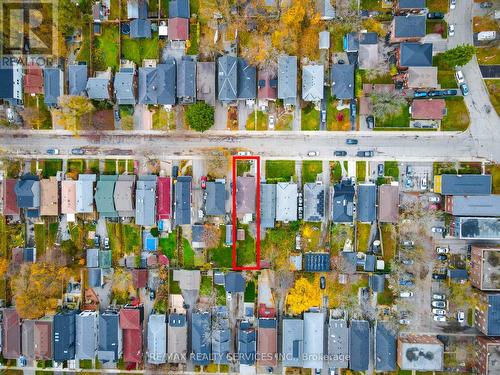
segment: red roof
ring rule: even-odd
[[[143,355],[142,350],[142,335],[140,329],[123,329],[123,360],[126,362],[141,363]]]
[[[24,79],[24,91],[29,94],[43,94],[43,81],[42,70],[39,65],[33,64],[28,65]]]
[[[3,338],[2,342],[3,346],[2,349],[3,357],[6,359],[17,359],[21,354],[21,343],[20,339],[21,335],[20,321],[19,316],[15,308],[7,308],[3,310],[3,333],[2,331]]]
[[[259,304],[258,316],[262,318],[273,318],[276,316],[276,312],[274,308],[269,308],[264,305],[266,304]]]
[[[159,263],[163,266],[168,266],[169,264],[169,260],[165,255],[161,254],[158,257],[158,259]]]
[[[171,219],[171,186],[170,177],[159,177],[157,180],[157,191],[158,195],[157,206],[158,218],[159,220],[166,219]]]
[[[7,179],[4,183],[4,215],[19,215],[20,210],[17,204],[17,198],[14,190],[17,180],[13,179]]]
[[[270,73],[258,70],[258,99],[277,99],[277,78]],[[272,83],[274,87],[271,86]]]
[[[148,277],[148,273],[147,269],[132,269],[132,273],[133,283],[134,288],[137,289],[143,288],[147,286]]]
[[[445,113],[446,104],[444,99],[415,99],[412,103],[411,109],[412,119],[419,119],[440,120],[444,117]]]
[[[52,359],[52,321],[48,320],[41,321],[35,321],[34,328],[34,335],[35,359],[40,360],[47,360]]]
[[[184,18],[172,18],[168,20],[168,40],[189,40],[189,20]]]
[[[124,330],[141,330],[141,312],[139,308],[124,308],[120,310],[120,318],[119,320],[120,324],[120,328]]]

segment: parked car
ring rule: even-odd
[[[407,165],[406,168],[406,175],[411,176],[413,175],[413,167],[411,165]]]
[[[320,279],[320,287],[321,289],[325,289],[326,285],[326,280],[324,276],[321,276]]]
[[[403,240],[402,243],[404,246],[410,247],[414,246],[414,241],[410,240]]]
[[[433,273],[432,275],[432,279],[439,281],[446,280],[447,276],[446,274],[442,273]]]
[[[275,126],[275,117],[272,115],[270,115],[269,118],[269,126],[268,126],[270,130],[274,130]]]
[[[358,151],[357,154],[358,157],[373,157],[374,155],[374,151],[368,150],[370,151]]]
[[[96,234],[94,237],[94,246],[98,248],[100,247],[100,236]]]
[[[320,113],[320,118],[322,123],[325,123],[326,121],[326,110],[324,109],[322,109]]]
[[[445,316],[435,315],[434,315],[433,319],[435,320],[433,321],[442,322],[446,322],[446,318]]]
[[[445,298],[446,298],[444,294],[435,293],[433,294],[432,295],[432,300],[445,300]]]
[[[434,308],[445,309],[446,307],[446,302],[441,300],[434,300],[431,302],[431,306]]]
[[[432,233],[444,233],[445,228],[443,227],[432,227],[431,230]]]
[[[400,319],[399,322],[401,325],[410,325],[411,323],[412,322],[408,319]]]
[[[456,70],[455,75],[456,81],[457,79],[458,84],[461,84],[465,82],[465,79],[463,74],[461,70]]]
[[[414,97],[416,98],[420,98],[427,97],[428,95],[428,93],[424,91],[417,91],[414,93]]]
[[[377,169],[378,175],[379,177],[383,177],[385,172],[384,165],[385,164],[378,164]]]
[[[405,181],[405,187],[408,188],[408,189],[413,187],[413,180],[410,178],[406,178]]]
[[[347,139],[346,140],[346,144],[349,145],[356,145],[358,144],[358,140],[357,139],[353,139],[349,138]]]
[[[366,117],[366,122],[368,129],[373,129],[374,127],[374,116],[371,115]]]
[[[76,155],[83,155],[85,154],[85,150],[81,148],[75,148],[71,149],[71,154]]]
[[[457,321],[462,324],[463,323],[465,322],[465,312],[461,310],[457,311]]]
[[[54,148],[50,148],[52,149],[47,149],[46,153],[49,155],[58,155],[60,153],[59,150],[60,149]]]
[[[442,93],[444,96],[456,96],[458,92],[457,90],[453,89],[447,89],[449,90],[443,90]]]
[[[250,156],[251,154],[251,152],[247,151],[241,151],[236,154],[239,156]]]
[[[356,99],[351,99],[350,102],[350,116],[351,118],[355,118],[357,113],[357,108]]]
[[[431,195],[433,196],[429,196],[429,202],[435,203],[439,203],[440,201],[440,197],[436,195]]]
[[[412,287],[414,286],[414,282],[412,280],[400,279],[399,281],[399,285],[401,286]]]
[[[450,3],[450,9],[455,9],[456,7],[456,0],[451,0]]]
[[[421,182],[421,190],[427,190],[428,185],[427,184],[427,177],[422,177]]]
[[[342,157],[347,155],[347,152],[346,151],[342,151],[338,150],[340,151],[335,151],[334,154],[334,156]]]
[[[410,259],[401,259],[401,263],[405,265],[409,266],[414,264],[414,260]]]
[[[414,293],[410,291],[402,291],[402,293],[401,291],[399,295],[400,297],[401,298],[408,298],[413,297]]]
[[[439,97],[443,95],[442,92],[443,91],[437,90],[433,91],[429,91],[428,94],[429,97]]]
[[[449,24],[448,31],[448,36],[454,36],[455,34],[455,28],[453,24]]]
[[[493,3],[491,2],[481,2],[480,4],[480,8],[491,8],[493,5]]]
[[[460,89],[462,93],[463,96],[467,96],[469,93],[469,89],[466,83],[462,83],[461,85],[460,83]]]
[[[115,109],[114,112],[114,118],[116,122],[119,122],[121,119],[120,111],[117,109]]]
[[[309,151],[307,155],[310,157],[319,156],[319,151]]]
[[[436,315],[440,315],[445,316],[447,312],[445,311],[447,310],[434,308],[433,310],[432,308],[432,313]]]
[[[427,18],[430,19],[443,19],[444,17],[444,13],[440,12],[430,12],[427,14]]]
[[[437,258],[439,261],[443,261],[444,262],[448,260],[448,256],[445,254],[438,254]]]
[[[156,294],[154,290],[153,290],[151,290],[149,294],[149,297],[152,302],[155,298],[156,296]]]
[[[440,254],[448,254],[450,251],[448,247],[437,247],[436,250],[437,253]]]
[[[201,187],[202,189],[206,189],[207,176],[202,176],[201,179]]]
[[[172,169],[172,175],[174,178],[178,177],[179,169],[179,167],[177,166],[173,166]]]
[[[106,237],[104,239],[104,247],[106,250],[110,248],[109,243],[109,239],[110,238]]]

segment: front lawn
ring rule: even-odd
[[[350,118],[350,113],[348,108],[343,109],[339,111],[337,108],[338,100],[335,100],[331,95],[330,90],[327,90],[327,101],[326,105],[327,119],[327,130],[336,131],[347,131],[351,129]]]
[[[490,100],[493,106],[497,113],[498,114],[500,115],[500,80],[491,79],[487,79],[486,78],[485,83],[488,89]]]
[[[254,112],[249,114],[246,125],[246,130],[258,130],[262,131],[267,130],[267,125],[268,121],[267,114],[262,111],[256,111]],[[256,122],[257,120],[257,124],[256,126]]]
[[[28,94],[24,94],[24,102],[25,110],[33,113],[29,115],[29,119],[28,121],[33,129],[38,129],[36,130],[45,129],[52,129],[52,119],[51,114],[48,108],[44,102],[44,95],[40,94],[41,95],[32,96]]]
[[[487,31],[493,31],[500,32],[499,27],[497,22],[492,17],[488,16],[476,16],[474,17],[473,18],[473,32],[476,33]]]
[[[132,39],[127,36],[122,36],[122,55],[123,59],[130,60],[134,62],[139,66],[141,66],[144,59],[158,59],[158,35],[156,34],[150,38],[138,39]]]
[[[117,174],[116,173],[116,160],[114,159],[108,159],[104,160],[104,174],[109,175]]]
[[[476,49],[476,54],[478,62],[481,65],[499,65],[500,63],[500,48],[498,47],[481,47]]]
[[[458,87],[457,83],[455,79],[453,67],[450,67],[443,58],[443,54],[438,54],[433,57],[433,66],[438,67],[438,82],[441,86],[441,88],[456,88]]]
[[[286,130],[292,130],[293,128],[293,114],[285,113],[287,114],[284,114],[280,115],[275,126],[275,130],[285,131]]]
[[[75,173],[77,178],[78,174],[85,172],[84,171],[84,160],[82,159],[69,159],[67,163],[67,168],[69,173]]]
[[[357,251],[366,252],[368,249],[368,243],[370,234],[371,226],[370,224],[366,224],[358,222],[357,223],[356,231],[357,247]]]
[[[364,161],[356,161],[356,173],[357,181],[360,182],[364,182],[366,178],[366,162]]]
[[[439,34],[444,38],[447,38],[448,25],[446,21],[444,20],[427,20],[426,27],[426,34],[432,34],[430,33]]]
[[[399,177],[399,169],[397,161],[385,161],[384,164],[384,175],[387,176],[391,176],[396,181],[398,181]]]
[[[490,169],[490,172],[492,176],[492,193],[495,194],[500,194],[500,164],[496,164],[498,165],[492,165]]]
[[[441,130],[446,131],[463,131],[467,129],[469,125],[470,121],[468,110],[465,104],[463,97],[451,97],[446,99],[447,115],[443,119],[441,123]]]
[[[301,118],[301,129],[307,131],[316,130],[320,130],[320,116],[319,111],[315,109],[313,104],[309,104],[308,106],[302,109]]]
[[[386,128],[384,127],[393,128],[408,128],[410,123],[409,104],[405,104],[401,107],[400,112],[389,115],[382,119],[377,117],[375,120],[375,126],[378,128]]]
[[[317,175],[322,173],[322,163],[321,161],[313,160],[304,160],[302,166],[302,182],[305,183],[315,182],[317,177]]]
[[[427,0],[427,1],[426,5],[429,10],[429,12],[439,12],[446,13],[448,12],[449,0]]]
[[[267,160],[265,167],[265,174],[267,182],[286,182],[290,181],[293,176],[295,176],[295,160]]]
[[[152,120],[152,125],[154,130],[175,130],[175,112],[172,110],[168,111],[161,107],[153,111]]]
[[[42,174],[44,178],[47,178],[51,176],[56,176],[56,175],[58,171],[62,171],[62,164],[63,164],[61,159],[46,159],[42,161],[40,161],[39,166],[40,166],[42,170]]]
[[[339,161],[333,161],[335,162],[330,162],[330,166],[331,174],[330,179],[332,183],[337,183],[341,181],[342,177],[342,169],[341,162]]]
[[[112,24],[108,23],[106,24],[102,24],[102,34],[94,37],[94,47],[92,51],[92,55],[95,71],[105,71],[109,66],[114,71],[119,70],[119,62],[120,58],[119,53],[119,43],[120,33],[118,24]]]
[[[86,173],[90,173],[97,174],[99,173],[99,160],[95,159],[86,159]]]

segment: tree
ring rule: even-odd
[[[221,234],[221,230],[220,232],[219,226],[207,223],[204,226],[202,234],[202,239],[205,244],[206,248],[214,248],[218,246],[220,240]]]
[[[476,51],[475,47],[471,45],[464,44],[458,46],[443,53],[442,58],[443,62],[450,67],[461,66],[466,65],[472,58]]]
[[[373,93],[370,97],[372,101],[373,109],[373,113],[375,117],[379,119],[383,119],[391,115],[396,115],[402,112],[402,106],[406,104],[406,99],[397,92],[393,91],[391,92],[387,92]]]
[[[294,287],[290,289],[289,293],[286,298],[286,304],[292,314],[295,315],[301,314],[302,312],[306,311],[312,307],[319,307],[321,302],[320,290],[317,286],[313,286],[306,278],[301,277],[300,279],[296,280]]]
[[[134,289],[132,283],[132,275],[129,271],[122,268],[115,268],[113,273],[112,284],[112,291],[114,298],[118,303],[122,303],[127,302],[130,294],[134,292]]]
[[[207,104],[203,102],[198,102],[188,107],[186,113],[187,122],[191,129],[201,132],[203,132],[207,130],[214,125],[214,108]]]
[[[6,277],[6,274],[8,270],[9,261],[5,258],[0,258],[0,278],[2,278],[2,279]]]
[[[12,279],[12,286],[16,309],[22,319],[34,319],[39,318],[57,307],[58,300],[62,297],[63,289],[69,279],[70,273],[68,268],[64,267],[58,267],[45,263],[34,263],[30,264],[22,264],[19,274]]]
[[[80,125],[80,121],[82,117],[91,113],[94,111],[94,107],[91,102],[88,98],[82,96],[78,96],[64,95],[59,98],[59,107],[61,108],[55,111],[59,121],[66,129],[70,130],[75,131],[79,130]]]

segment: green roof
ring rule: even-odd
[[[100,268],[104,269],[108,269],[111,268],[112,260],[111,250],[102,250],[100,251],[99,252],[99,262]]]
[[[114,200],[114,189],[117,178],[116,175],[109,176],[103,175],[97,183],[95,195],[94,197],[98,213],[103,217],[117,217],[118,215],[115,209]]]

